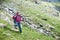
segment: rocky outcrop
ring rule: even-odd
[[[13,25],[13,23],[10,18],[10,17],[7,16],[6,13],[1,12],[0,15],[0,19],[2,19],[9,23],[11,25]]]
[[[44,24],[40,25],[42,24],[37,25],[34,23],[32,23],[34,22],[29,19],[27,19],[29,18],[22,15],[24,20],[24,23],[28,25],[30,28],[42,33],[46,35],[51,36],[55,38],[56,36],[52,31],[48,30],[48,28],[50,29],[54,29],[54,27],[52,27],[52,26],[48,24],[49,25],[42,25]],[[13,15],[13,13],[9,14],[12,15]],[[42,19],[45,20],[47,19]],[[8,8],[7,7],[7,9],[8,9]],[[11,8],[11,10],[12,10],[12,9]],[[10,13],[10,10],[9,11]],[[47,28],[47,29],[46,29],[46,28]]]
[[[42,24],[38,24],[38,25],[34,23],[34,22],[29,19],[28,18],[28,17],[23,16],[24,20],[24,21],[31,29],[35,29],[37,31],[49,36],[51,36],[55,38],[57,36],[54,34],[55,33],[48,29],[54,29],[54,27],[48,24],[44,25]],[[12,10],[15,10],[11,8],[9,7],[10,8],[4,7],[3,9],[9,13],[11,15],[15,14],[13,13],[14,11]],[[42,19],[46,21],[48,19],[44,19],[44,18]]]
[[[43,0],[41,1],[52,2],[60,2],[60,0]]]
[[[6,28],[8,26],[6,24],[0,23],[0,27],[2,28]]]

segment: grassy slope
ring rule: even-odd
[[[4,23],[9,25],[7,25],[7,28],[3,29],[5,28],[0,28],[0,40],[39,40],[37,39],[42,40],[56,40],[54,38],[46,36],[33,30],[32,30],[25,25],[23,25],[23,30],[22,28],[23,32],[21,35],[18,31],[18,33],[13,31],[10,31],[11,24],[10,26],[7,22],[1,19],[0,22],[0,23]],[[11,34],[12,35],[7,35],[7,34]]]
[[[0,40],[56,40],[54,38],[47,36],[44,35],[33,30],[29,28],[28,27],[27,25],[23,23],[23,29],[22,27],[23,33],[21,35],[18,31],[18,33],[10,30],[11,26],[11,25],[2,19],[0,19],[0,23],[8,24],[7,25],[7,27],[5,28],[0,28]],[[0,11],[0,12],[4,12],[2,11]],[[9,36],[9,34],[10,34],[10,35]]]
[[[52,4],[55,4],[53,5],[60,7],[60,2],[56,2]]]
[[[0,37],[2,40],[9,40],[10,39],[10,40],[14,40],[15,39],[17,40],[17,39],[20,40],[21,39],[21,40],[37,40],[38,38],[39,40],[55,40],[55,39],[53,39],[52,37],[45,36],[42,34],[41,33],[38,33],[33,30],[30,30],[27,26],[23,25],[23,33],[22,34],[11,31],[9,29],[3,29],[1,30],[3,36],[0,36]],[[50,17],[42,13],[41,12],[31,8],[25,7],[24,5],[21,6],[21,5],[19,7],[23,13],[24,15],[29,15],[29,18],[31,18],[31,15],[33,15],[33,22],[35,22],[35,23],[42,23],[42,24],[49,23],[49,24],[53,25],[58,33],[60,33],[59,29],[60,30],[60,27],[59,27],[60,25],[59,24],[60,24],[60,21],[55,18]],[[12,35],[8,37],[6,35],[4,36],[3,32],[5,31],[5,34],[6,34],[6,31],[8,31]],[[44,21],[44,20],[42,20],[41,18],[47,18],[48,19],[48,21]],[[40,14],[40,16],[36,16],[35,14],[37,13]],[[3,21],[1,21],[2,23]],[[54,21],[55,23],[53,23]],[[8,25],[8,26],[10,26]],[[4,30],[2,31],[2,30]],[[22,8],[21,8],[22,7]],[[32,13],[32,14],[31,13]],[[55,24],[56,23],[56,24]],[[0,33],[1,34],[1,33]],[[4,37],[4,38],[3,38]],[[6,38],[7,37],[7,38]]]
[[[19,6],[22,12],[27,16],[29,16],[30,19],[33,14],[33,20],[32,18],[33,22],[37,23],[41,23],[44,24],[49,23],[51,25],[55,27],[55,32],[59,33],[60,35],[60,30],[59,32],[60,28],[60,21],[56,18],[52,17],[42,13],[41,11],[34,9],[30,7],[24,6],[24,4],[27,5],[24,3],[23,5],[22,3],[22,7],[21,5]],[[46,18],[48,20],[46,21],[42,20],[41,18]],[[39,14],[39,16],[35,15],[38,14]],[[32,4],[33,4],[33,3],[32,2]],[[37,5],[36,4],[36,6],[37,6]]]

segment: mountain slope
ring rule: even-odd
[[[39,33],[34,30],[30,29],[27,25],[23,23],[23,29],[22,27],[23,33],[21,34],[18,32],[12,31],[10,30],[11,26],[10,24],[5,21],[1,19],[0,22],[1,23],[7,24],[7,26],[4,30],[4,28],[0,28],[0,40],[47,40],[45,39],[50,40],[56,40],[54,38],[47,36],[46,36],[41,33]],[[2,10],[0,13],[3,12],[4,13]]]
[[[54,10],[54,8],[53,8],[54,6],[47,2],[43,2],[42,3],[38,5],[38,4],[36,4],[34,2],[31,2],[31,1],[22,1],[20,0],[20,1],[18,0],[16,1],[16,0],[9,1],[8,3],[3,3],[3,5],[5,5],[7,8],[12,8],[13,10],[16,10],[19,11],[23,15],[29,18],[28,19],[32,20],[34,24],[34,23],[38,25],[41,25],[42,24],[43,27],[41,28],[47,29],[53,32],[54,32],[54,34],[60,37],[60,31],[59,31],[60,30],[60,27],[59,27],[60,25],[59,25],[60,24],[60,21],[59,18],[58,18],[59,16],[56,18],[56,16],[53,15],[52,14],[56,14],[57,15],[56,12],[58,12],[58,11],[56,11],[56,9]],[[52,36],[51,37],[50,36],[46,36],[47,35],[41,34],[41,32],[39,33],[34,30],[32,30],[30,28],[28,28],[29,26],[27,26],[27,24],[23,23],[23,33],[22,34],[16,33],[16,32],[11,32],[11,31],[8,31],[8,32],[11,32],[11,36],[8,37],[6,38],[8,40],[10,39],[10,40],[14,40],[14,39],[18,40],[21,39],[21,40],[29,40],[30,39],[30,40],[55,40],[55,38],[53,38]],[[47,26],[49,27],[49,26],[51,26],[55,28],[52,30],[48,28],[47,28]],[[6,29],[3,29],[3,31],[1,31],[3,33],[4,30],[6,30]],[[15,33],[16,33],[16,36],[14,37]],[[13,37],[12,39],[10,38]],[[46,10],[48,11],[46,12]],[[21,35],[20,37],[19,35]],[[5,12],[4,12],[5,15]],[[52,7],[50,8],[50,7]],[[34,16],[32,17],[32,16]],[[47,19],[45,20],[45,19]],[[27,28],[25,29],[25,28]],[[26,33],[24,34],[24,33]],[[1,38],[1,39],[3,39]],[[43,38],[45,38],[43,39]],[[48,4],[47,3],[48,3]],[[47,8],[48,8],[48,9]],[[53,10],[54,10],[54,11]],[[3,12],[3,11],[2,11]],[[46,13],[45,12],[46,12]],[[55,12],[55,13],[54,12]],[[51,13],[51,14],[50,14]],[[9,26],[9,25],[8,25]],[[6,34],[6,33],[5,33]],[[9,34],[9,33],[8,33]],[[18,36],[18,37],[17,36]],[[16,37],[16,38],[15,38]],[[21,37],[21,38],[20,38]],[[47,37],[48,37],[48,38]]]

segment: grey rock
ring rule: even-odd
[[[6,24],[0,23],[0,27],[2,28],[6,28],[8,26]]]

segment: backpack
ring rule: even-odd
[[[21,16],[19,15],[16,16],[16,21],[19,22],[21,21]]]

